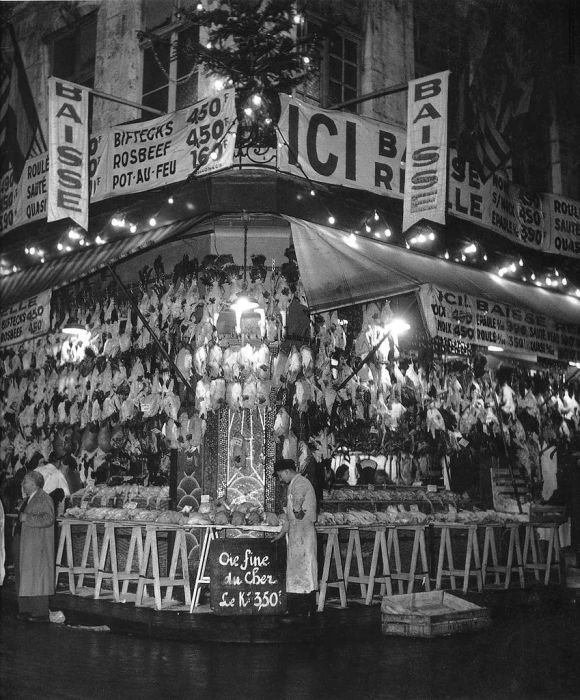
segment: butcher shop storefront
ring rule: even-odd
[[[579,302],[569,297],[527,287],[472,269],[289,216],[240,212],[153,228],[144,238],[48,267],[31,284],[9,292],[19,309],[42,300],[43,312],[16,337],[2,338],[3,454],[13,474],[38,451],[47,459],[58,449],[75,477],[60,514],[56,581],[71,593],[190,613],[278,615],[285,611],[284,547],[270,541],[283,525],[284,492],[272,473],[276,458],[291,458],[312,481],[318,493],[319,611],[356,600],[371,606],[387,594],[450,588],[481,591],[489,585],[561,584],[562,548],[570,545],[569,506],[563,484],[569,449],[578,431],[577,380],[573,363],[580,361]],[[14,316],[14,304],[2,317]]]

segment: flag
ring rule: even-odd
[[[516,118],[528,112],[534,84],[527,33],[507,16],[508,8],[506,2],[498,2],[495,9],[490,10],[485,19],[475,12],[468,14],[463,53],[464,72],[460,79],[458,107],[459,112],[458,121],[459,132],[457,142],[458,154],[477,168],[481,179],[484,183],[496,172],[506,166],[511,157],[511,135]]]
[[[19,181],[26,159],[46,151],[47,147],[40,125],[36,108],[14,31],[13,26],[9,25],[4,35],[0,55],[0,175],[12,167],[15,179]]]

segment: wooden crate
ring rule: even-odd
[[[428,638],[484,629],[491,624],[489,610],[452,595],[443,590],[419,593],[387,596],[383,597],[381,606],[382,624],[382,634],[409,637],[424,637]]]

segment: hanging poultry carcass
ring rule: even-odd
[[[252,371],[253,364],[254,350],[250,343],[246,343],[240,350],[238,356],[238,361],[242,375],[244,376]]]
[[[233,411],[238,411],[242,406],[242,384],[238,381],[227,382],[226,391],[226,401],[229,408]]]
[[[226,380],[222,377],[218,377],[210,380],[210,400],[211,410],[217,410],[226,404]]]
[[[272,383],[270,380],[266,380],[258,379],[256,385],[257,397],[257,401],[258,405],[268,405],[270,400],[270,394],[272,387]]]
[[[308,378],[312,377],[314,374],[314,360],[311,348],[307,345],[303,345],[300,349],[301,361],[302,367],[302,371],[305,377]]]
[[[292,348],[288,360],[286,370],[287,380],[291,383],[295,382],[299,375],[302,370],[302,358],[300,353],[294,345]]]
[[[312,383],[308,380],[303,378],[296,381],[295,385],[294,404],[297,408],[299,412],[303,413],[307,412],[310,402],[313,398]]]
[[[186,380],[190,381],[192,375],[193,363],[193,358],[190,347],[184,344],[180,349],[175,360],[176,366]]]
[[[288,435],[290,431],[290,427],[291,421],[290,416],[288,412],[285,407],[280,407],[278,411],[275,419],[273,431],[275,436],[278,438]]]
[[[257,383],[255,374],[251,373],[244,379],[242,390],[242,407],[252,410],[257,406]]]
[[[196,399],[195,403],[196,409],[201,417],[206,418],[211,407],[211,386],[209,378],[204,376],[196,382]]]
[[[223,376],[227,383],[239,380],[240,376],[239,355],[239,347],[229,346],[224,351],[222,361],[222,366]]]
[[[276,356],[273,363],[272,378],[272,384],[273,388],[278,389],[286,380],[286,376],[288,360],[288,355],[281,350]]]
[[[268,347],[264,342],[253,352],[252,365],[252,369],[258,380],[266,380],[270,378],[270,352]]]
[[[194,353],[193,358],[193,365],[196,373],[198,377],[203,377],[206,375],[207,365],[207,350],[205,344],[202,344],[197,347]]]
[[[198,347],[208,344],[214,340],[215,324],[213,320],[213,314],[210,306],[206,302],[203,307],[202,316],[199,323],[197,325],[195,331],[195,345]]]
[[[207,355],[207,359],[206,368],[210,378],[215,379],[221,376],[222,372],[223,351],[219,344],[213,343],[209,348]]]

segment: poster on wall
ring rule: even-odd
[[[48,333],[50,326],[50,307],[52,291],[48,290],[17,303],[4,310],[0,316],[0,347],[4,347],[21,342]]]
[[[419,300],[428,331],[431,336],[488,347],[492,346],[507,351],[525,353],[556,359],[570,361],[580,361],[580,322],[574,325],[558,323],[555,319],[522,307],[476,297],[466,293],[457,292],[426,284],[419,289]]]
[[[544,203],[547,227],[551,234],[550,245],[550,251],[556,254],[574,257],[580,257],[580,202],[567,198],[550,194],[542,195]]]
[[[279,169],[302,178],[327,184],[365,190],[372,193],[402,198],[404,175],[401,164],[405,148],[405,135],[402,130],[374,120],[335,110],[325,110],[299,101],[286,95],[281,95],[281,110],[277,156]]]
[[[445,224],[447,171],[447,115],[449,70],[423,77],[409,82],[408,93],[405,182],[403,209],[403,233],[413,225],[423,219],[441,224]]]
[[[234,153],[236,133],[233,127],[236,118],[234,89],[229,89],[215,94],[185,109],[144,122],[115,127],[91,140],[91,172],[92,176],[91,197],[92,201],[144,191],[182,181],[194,173],[199,176],[231,167]]]
[[[82,86],[52,77],[48,81],[49,105],[49,169],[47,218],[48,222],[70,218],[84,230],[88,230],[89,184],[89,163],[88,124],[89,105],[88,90]]]

